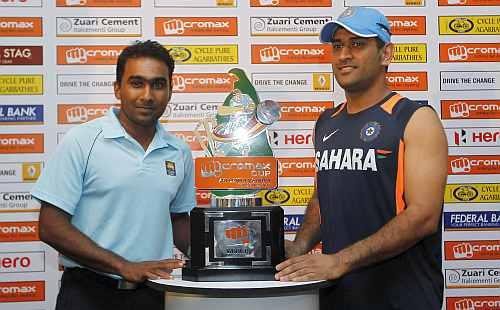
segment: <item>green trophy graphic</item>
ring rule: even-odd
[[[241,157],[256,156],[266,156],[273,157],[266,128],[280,118],[280,108],[277,102],[270,100],[261,101],[254,87],[242,69],[234,68],[228,72],[235,81],[232,90],[225,99],[223,105],[219,107],[215,118],[208,118],[199,122],[195,130],[196,137],[205,152],[206,156],[212,157],[235,156]],[[224,197],[255,198],[256,190],[247,190],[241,189],[235,190],[225,189],[223,190],[212,190],[213,199]],[[207,135],[207,144],[204,143],[199,132],[202,127]]]

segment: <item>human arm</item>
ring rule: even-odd
[[[335,254],[304,255],[290,259],[277,266],[278,273],[275,278],[284,281],[301,281],[325,279],[336,279],[349,272],[390,258],[403,252],[427,236],[436,232],[442,212],[442,204],[447,172],[447,142],[441,123],[434,111],[427,108],[421,108],[414,113],[407,125],[404,135],[405,148],[404,159],[404,199],[406,203],[406,209],[391,220],[371,236],[359,241]]]
[[[285,256],[288,258],[305,254],[315,246],[320,240],[320,209],[316,189],[315,187],[313,195],[310,200],[305,212],[303,221],[295,237],[294,241],[285,241]]]
[[[190,256],[189,250],[190,246],[190,218],[189,213],[171,213],[171,217],[173,234],[173,240],[176,247],[187,256]]]
[[[157,261],[131,262],[116,254],[108,250],[101,247],[71,224],[71,215],[65,212],[59,208],[49,203],[42,201],[39,218],[40,232],[40,240],[48,244],[64,255],[89,268],[102,272],[120,275],[126,280],[134,282],[141,282],[147,279],[170,278],[170,272],[176,268],[182,267],[182,261],[169,259]]]

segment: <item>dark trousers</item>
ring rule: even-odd
[[[138,288],[130,290],[117,289],[117,280],[104,276],[82,268],[67,268],[64,272],[61,279],[61,287],[57,299],[56,310],[110,310],[114,309],[123,310],[164,310],[164,296],[163,292],[157,291],[142,284]]]

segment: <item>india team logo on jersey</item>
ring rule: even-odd
[[[370,142],[376,139],[379,135],[381,131],[381,126],[378,122],[372,121],[370,122],[369,122],[361,129],[360,134],[360,139],[365,142]]]

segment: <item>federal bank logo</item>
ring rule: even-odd
[[[44,153],[44,135],[41,133],[28,133],[26,134],[0,134],[0,154],[14,154],[37,153]]]
[[[237,17],[155,17],[155,32],[156,36],[238,36],[238,21]]]
[[[312,129],[275,129],[273,130],[269,130],[269,134],[270,142],[273,148],[280,149],[314,149],[313,138],[314,140]]]
[[[469,268],[467,269],[445,269],[445,278],[446,288],[452,289],[465,288],[500,288],[500,268]]]
[[[471,203],[496,203],[500,202],[500,184],[496,183],[465,183],[461,184],[447,184],[445,189],[444,200],[445,203],[462,203],[466,202]]]
[[[56,7],[141,7],[141,0],[115,0],[111,1],[107,0],[56,0]]]
[[[314,64],[318,63],[329,64],[332,62],[332,53],[330,45],[322,44],[290,44],[286,45],[251,45],[252,55],[252,64]]]
[[[381,7],[414,7],[412,6],[420,7],[425,6],[425,0],[344,0],[344,6],[358,6]]]
[[[440,43],[440,62],[500,62],[500,43]]]
[[[0,183],[18,183],[33,182],[37,180],[40,175],[43,166],[43,162],[10,162],[8,163],[4,162],[0,164]]]
[[[448,165],[448,174],[458,175],[489,174],[500,174],[500,155],[464,155],[460,156],[449,156]]]
[[[0,242],[24,242],[39,241],[39,226],[38,222],[32,221],[30,222],[0,222]]]
[[[391,33],[394,35],[426,35],[426,16],[386,16],[389,22]]]
[[[56,17],[56,31],[57,37],[137,37],[142,35],[142,17]]]
[[[476,211],[472,212],[444,212],[444,227],[446,231],[461,230],[472,230],[470,231],[479,230],[500,230],[500,211]]]
[[[0,124],[5,125],[39,125],[44,123],[43,105],[0,105]]]
[[[173,75],[172,84],[173,82],[173,92],[184,93],[226,93],[233,90],[233,86],[237,79],[234,75],[223,73],[180,73]]]
[[[225,45],[199,45],[169,46],[165,46],[174,60],[178,64],[238,64],[238,45],[227,44]]]
[[[43,33],[42,22],[42,17],[0,17],[0,37],[42,37]]]
[[[4,1],[0,1],[0,7],[42,7],[42,0],[2,0]]]
[[[500,128],[446,128],[445,131],[448,139],[448,143],[450,147],[477,147],[500,146]]]
[[[288,214],[284,216],[284,231],[287,232],[295,232],[299,230],[300,226],[303,221],[304,215],[302,214],[296,214],[290,215]]]
[[[45,281],[18,281],[16,282],[0,282],[0,303],[19,302],[30,302],[45,301]]]
[[[441,109],[442,119],[500,119],[500,100],[441,100]]]
[[[310,0],[306,1],[300,0],[250,0],[250,6],[253,7],[332,7],[332,0]]]
[[[394,53],[392,61],[394,63],[427,63],[427,45],[424,43],[399,43],[394,45]]]
[[[386,82],[389,87],[393,90],[400,91],[427,91],[428,87],[427,72],[386,72]]]
[[[444,247],[445,255],[445,260],[496,260],[500,259],[500,240],[473,240],[469,241],[445,241]]]
[[[252,36],[292,36],[296,35],[305,36],[317,36],[323,26],[328,22],[332,21],[332,17],[328,16],[259,16],[257,17],[250,17],[250,27]]]
[[[0,273],[21,273],[41,272],[45,271],[45,253],[42,251],[36,251],[32,252],[0,252]]]
[[[0,213],[21,212],[38,212],[40,208],[40,203],[28,192],[0,192]]]
[[[252,82],[257,91],[268,92],[329,92],[333,91],[333,74],[326,72],[289,73],[279,72],[281,73],[252,73]]]
[[[43,65],[43,46],[0,46],[0,65]]]
[[[118,106],[118,104],[58,104],[57,107],[58,124],[79,124],[87,122],[100,117],[104,116],[112,106]]]
[[[465,34],[470,35],[496,35],[500,34],[500,15],[473,15],[469,16],[439,16],[439,35],[461,35]]]
[[[74,45],[70,46],[57,46],[57,64],[60,65],[115,65],[118,57],[124,48],[124,46],[112,46],[108,45],[98,46],[77,46]]]
[[[154,7],[169,7],[192,8],[224,8],[237,7],[237,0],[185,0],[181,1],[175,0],[154,0]]]
[[[485,310],[500,309],[500,296],[462,296],[458,297],[446,297],[446,310]]]
[[[34,74],[32,75],[0,75],[0,95],[43,95],[43,75]]]

